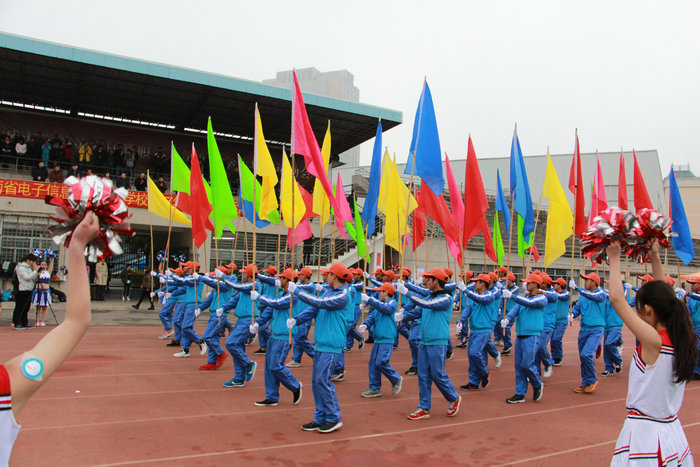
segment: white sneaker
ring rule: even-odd
[[[122,297],[122,301],[125,301],[125,297]]]
[[[503,346],[503,340],[499,339],[494,341],[494,345],[499,346]]]
[[[177,358],[186,357],[190,357],[190,353],[183,350],[183,351],[178,352],[173,354],[173,356]]]
[[[495,358],[495,367],[497,368],[501,367],[502,361],[501,356],[499,353]]]
[[[130,297],[126,297],[126,301],[129,301],[130,303]]]
[[[552,366],[548,366],[544,368],[543,376],[546,378],[550,377],[553,373],[553,368]]]
[[[285,366],[289,368],[294,368],[299,367],[301,366],[300,362],[297,362],[293,360],[290,360]]]
[[[619,355],[622,356],[623,352],[623,345],[619,345],[621,346],[617,346],[617,350]]]
[[[207,353],[208,349],[207,343],[203,341],[201,342],[203,343],[199,344],[200,348],[200,355],[204,355]]]

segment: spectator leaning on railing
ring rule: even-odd
[[[64,173],[61,169],[59,164],[56,164],[53,170],[49,173],[48,177],[48,181],[52,183],[62,183],[65,179]]]
[[[48,175],[48,171],[45,166],[43,159],[42,161],[37,162],[37,166],[32,169],[31,174],[33,181],[38,181],[43,182],[47,181]]]

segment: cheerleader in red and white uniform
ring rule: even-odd
[[[629,306],[625,298],[620,269],[620,242],[613,242],[607,249],[610,266],[610,302],[624,322],[635,335],[640,343],[634,353],[630,368],[627,401],[627,417],[617,441],[611,465],[689,466],[694,465],[687,439],[677,415],[682,403],[686,381],[691,380],[698,355],[695,334],[685,305],[676,297],[673,289],[666,283],[660,258],[658,240],[653,240],[650,245],[650,256],[655,280],[644,285],[637,292],[636,311]]]
[[[96,237],[99,231],[99,222],[92,211],[88,211],[84,219],[74,230],[68,252],[70,272],[67,277],[67,298],[65,319],[32,348],[24,353],[5,362],[0,368],[0,465],[8,465],[12,448],[20,429],[16,419],[28,401],[61,365],[77,345],[89,327],[91,314],[90,307],[89,281],[85,266],[84,252],[87,244]]]
[[[38,282],[32,294],[32,303],[36,308],[36,327],[45,326],[45,319],[48,307],[51,305],[52,301],[50,287],[50,281],[51,273],[53,270],[54,260],[52,257],[48,265],[47,265],[46,261],[42,261],[38,274]]]

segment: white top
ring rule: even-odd
[[[651,419],[669,422],[675,420],[682,404],[686,382],[676,383],[673,371],[674,348],[666,331],[658,331],[663,341],[659,357],[653,365],[644,363],[641,357],[641,344],[636,349],[633,356],[633,360],[629,374],[628,393],[626,404],[628,412],[628,418]]]
[[[10,379],[5,367],[0,365],[0,465],[8,465],[12,449],[20,429],[20,425],[18,425],[12,412]]]

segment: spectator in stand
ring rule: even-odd
[[[134,182],[135,189],[138,191],[146,191],[147,183],[146,174],[142,172],[141,172],[139,176]]]
[[[37,166],[32,169],[31,174],[33,181],[46,182],[49,175],[46,167],[43,160],[38,162]]]
[[[124,167],[125,157],[125,153],[122,144],[118,144],[117,148],[114,152],[113,157],[111,160],[111,167],[118,169]]]
[[[94,158],[93,162],[97,170],[101,169],[104,166],[108,156],[107,152],[100,143],[95,150],[93,154]]]
[[[159,176],[158,181],[157,179],[156,185],[161,192],[161,193],[165,193],[168,189],[168,185],[165,181],[163,176]]]
[[[5,135],[3,139],[2,144],[0,144],[0,162],[6,166],[12,162],[13,150],[10,137],[9,135]]]
[[[65,179],[64,173],[63,172],[59,164],[56,164],[53,171],[50,172],[48,177],[48,181],[52,183],[62,183]]]
[[[133,177],[133,171],[137,158],[137,154],[135,147],[127,151],[125,158],[125,164],[129,177]]]
[[[67,176],[69,177],[74,176],[72,177],[80,178],[80,173],[79,168],[77,163],[74,163],[72,164]]]
[[[88,142],[84,141],[78,150],[79,156],[78,162],[79,162],[81,171],[85,171],[86,165],[90,163],[92,159],[92,149]]]
[[[60,161],[64,159],[63,148],[63,143],[61,139],[56,134],[51,141],[50,158],[53,161]],[[47,165],[48,167],[48,162]]]
[[[30,137],[27,146],[27,156],[32,159],[37,160],[41,159],[41,145],[39,141],[34,137]]]
[[[27,149],[27,145],[24,138],[20,137],[15,146],[15,152],[19,158],[26,158]]]
[[[42,145],[41,148],[41,158],[44,163],[45,166],[48,165],[51,148],[51,146],[48,139],[46,139]]]
[[[119,177],[119,178],[116,179],[115,184],[117,188],[124,188],[128,190],[130,189],[130,184],[125,171],[122,171]]]
[[[69,139],[64,145],[62,149],[63,149],[64,159],[65,166],[68,167],[72,164],[74,155],[73,154],[73,147],[72,143]]]

